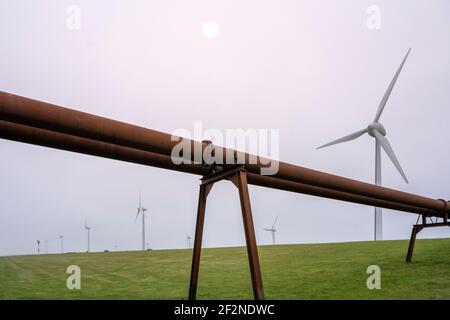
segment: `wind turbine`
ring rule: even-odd
[[[87,252],[90,252],[90,233],[91,227],[88,226],[87,219],[85,221],[85,228],[87,231]]]
[[[63,242],[64,236],[62,235],[60,235],[61,245],[61,253],[65,252],[63,250]]]
[[[187,240],[188,247],[190,250],[191,246],[191,238],[192,240],[191,236],[188,235],[186,238]]]
[[[278,217],[278,215],[277,215],[275,220],[271,228],[266,228],[263,230],[270,232],[271,232],[272,237],[273,241],[273,244],[275,244],[275,234],[277,230],[276,231],[275,227]]]
[[[141,193],[140,191],[139,198],[139,203],[136,219],[140,216],[139,215],[140,213],[142,216],[142,250],[146,251],[145,250],[145,217],[147,209],[141,206]]]
[[[385,128],[379,121],[386,104],[396,82],[408,56],[412,48],[409,48],[387,89],[379,105],[377,112],[373,121],[367,128],[348,135],[317,148],[318,149],[324,148],[333,145],[354,140],[367,133],[367,134],[375,139],[375,185],[382,185],[381,172],[381,149],[382,147],[406,183],[409,183],[407,178],[386,136],[387,133]],[[375,208],[374,223],[374,240],[382,240],[383,236],[382,229],[382,208]]]

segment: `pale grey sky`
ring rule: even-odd
[[[368,125],[373,118],[380,100],[408,48],[413,48],[381,119],[388,131],[388,136],[411,182],[407,186],[383,153],[383,178],[385,186],[436,198],[450,198],[450,155],[447,123],[450,116],[450,5],[449,1],[317,1],[271,0],[184,1],[178,0],[124,1],[0,0],[0,90],[168,132],[181,128],[191,129],[195,120],[201,120],[207,128],[274,128],[280,130],[280,158],[284,161],[368,182],[374,179],[374,141],[366,136],[354,142],[319,151],[315,147]],[[86,250],[85,217],[91,226],[91,250],[140,249],[140,221],[135,221],[139,189],[143,187],[143,202],[150,214],[147,233],[152,249],[186,247],[186,235],[193,235],[199,177],[126,163],[0,140],[0,255],[36,253],[36,239],[48,240],[50,252],[59,252],[59,235],[64,234],[66,251]],[[277,240],[281,243],[300,243],[369,240],[373,238],[373,208],[285,192],[250,187],[258,244],[269,244],[272,236],[264,230],[279,213]],[[230,183],[223,182],[215,186],[208,200],[204,246],[232,246],[245,244],[237,191]],[[384,239],[407,238],[417,216],[384,210]],[[375,4],[381,9],[381,30],[368,30],[366,8]],[[81,29],[71,31],[66,25],[69,15],[66,11],[73,4],[81,9]],[[206,39],[201,33],[205,21],[215,21],[221,30],[217,39]],[[449,236],[449,229],[424,230],[420,237]]]

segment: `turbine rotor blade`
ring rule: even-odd
[[[374,135],[376,139],[380,144],[398,171],[405,181],[406,183],[410,183],[409,182],[394,152],[392,147],[389,142],[387,138],[382,135],[376,130],[374,130]]]
[[[277,215],[275,220],[272,226],[272,229],[274,229],[276,223],[278,218],[278,215]]]
[[[404,65],[409,54],[411,50],[411,48],[409,48],[401,64],[397,70],[386,91],[379,105],[379,107],[375,117],[374,122],[378,122],[384,109],[387,102],[395,84]]]
[[[353,133],[339,139],[338,139],[326,144],[319,147],[316,149],[321,149],[330,146],[354,140],[358,138],[364,134],[367,133],[367,129],[363,129],[363,130]]]
[[[140,213],[141,209],[139,207],[137,213],[135,220],[136,221]]]
[[[142,189],[141,187],[139,194],[139,209],[141,206],[141,197]]]

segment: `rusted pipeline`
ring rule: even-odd
[[[139,164],[200,175],[206,175],[210,173],[210,169],[202,165],[176,165],[171,161],[170,157],[155,153],[111,144],[43,129],[23,125],[0,120],[0,138],[69,151]],[[248,182],[253,185],[271,188],[344,201],[385,208],[401,211],[422,214],[429,214],[433,216],[440,216],[440,212],[434,212],[423,208],[370,198],[323,188],[282,180],[272,177],[248,173]]]
[[[31,99],[7,93],[0,92],[0,120],[4,120],[91,139],[118,145],[152,152],[170,156],[173,148],[179,141],[171,141],[171,135],[161,132],[93,115]],[[445,202],[375,185],[338,176],[286,163],[279,162],[279,172],[272,177],[304,184],[348,193],[381,200],[437,211],[449,210],[450,206],[446,206]],[[256,157],[245,153],[246,169],[253,173],[260,174],[260,170],[263,165],[249,163],[249,159]],[[201,152],[202,146],[201,142],[187,140],[191,145],[192,151],[192,159]],[[216,151],[222,148],[224,157],[228,154],[225,148],[216,147]]]
[[[263,176],[249,173],[248,180],[249,183],[255,185],[275,189],[320,197],[365,205],[400,211],[405,212],[430,215],[428,216],[442,217],[443,213],[439,211],[435,211],[423,208],[378,199],[356,195],[335,190],[322,188],[294,182],[280,179],[268,176]]]
[[[80,137],[47,130],[0,120],[0,138],[57,149],[117,160],[171,170],[200,175],[205,175],[209,173],[210,169],[202,165],[190,165],[184,164],[176,165],[171,161],[169,157],[159,154],[112,144]]]

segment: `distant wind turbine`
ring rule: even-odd
[[[275,227],[278,217],[278,215],[277,215],[275,220],[271,228],[266,228],[263,230],[270,232],[271,232],[273,243],[274,245],[275,243],[275,234],[277,230],[276,231]]]
[[[85,230],[87,230],[87,252],[90,252],[90,233],[91,227],[88,226],[87,219],[85,221]]]
[[[139,198],[139,203],[136,219],[138,218],[141,213],[142,217],[142,250],[145,250],[145,217],[147,209],[143,207],[142,208],[141,199],[141,193],[140,191]]]
[[[382,185],[381,172],[381,149],[382,147],[406,183],[409,183],[407,178],[386,136],[387,132],[383,125],[379,121],[386,104],[391,93],[407,58],[411,50],[411,47],[407,52],[388,87],[379,105],[377,112],[373,121],[368,127],[357,132],[353,133],[324,145],[317,148],[318,149],[354,140],[367,133],[368,134],[375,139],[375,185]],[[374,240],[382,240],[383,236],[382,227],[382,208],[375,208],[374,231]]]
[[[186,238],[187,240],[188,247],[190,250],[191,246],[191,238],[192,240],[191,236],[188,235]]]
[[[61,253],[65,252],[64,251],[63,248],[63,244],[64,236],[62,235],[60,235],[61,245]]]

